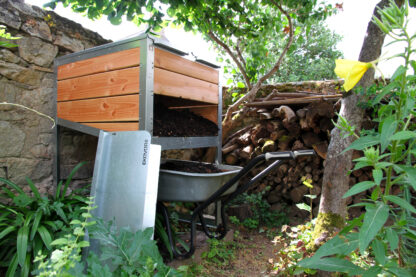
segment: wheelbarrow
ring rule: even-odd
[[[228,203],[238,195],[244,192],[251,186],[259,181],[270,172],[279,166],[286,160],[296,159],[298,157],[315,155],[314,150],[298,150],[296,151],[272,152],[259,155],[251,160],[245,167],[241,167],[225,165],[218,165],[218,168],[225,172],[204,174],[198,173],[190,173],[161,169],[159,177],[158,202],[157,208],[163,217],[164,222],[168,236],[170,247],[173,254],[176,258],[188,258],[194,253],[196,241],[196,230],[198,218],[205,234],[210,238],[223,239],[227,232],[227,222],[225,216],[225,208]],[[180,251],[175,247],[176,243],[170,223],[168,208],[162,203],[171,201],[192,202],[198,203],[196,207],[191,213],[190,220],[190,237],[188,250]],[[215,231],[211,232],[203,215],[203,211],[211,204],[220,202],[220,213],[217,213],[220,218],[221,223],[217,225]],[[272,163],[246,183],[238,186],[238,181],[255,168],[263,164],[268,161],[273,161]]]

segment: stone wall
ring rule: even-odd
[[[6,26],[6,31],[21,38],[14,41],[18,47],[8,49],[0,47],[0,102],[17,103],[53,117],[53,95],[54,77],[52,68],[54,59],[60,56],[109,42],[94,32],[85,29],[80,25],[49,11],[33,6],[25,4],[22,0],[0,0],[0,25]],[[19,107],[0,105],[0,177],[7,177],[14,182],[20,185],[26,184],[25,178],[28,177],[38,184],[42,184],[41,188],[44,192],[52,187],[52,159],[54,151],[52,121]],[[61,169],[63,177],[80,161],[90,162],[84,168],[79,171],[78,178],[86,178],[91,177],[96,148],[97,138],[64,129],[61,134]]]

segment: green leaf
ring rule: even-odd
[[[304,203],[299,203],[295,205],[297,206],[295,207],[297,207],[302,210],[305,210],[309,212],[311,211],[311,207],[308,205]]]
[[[9,226],[3,230],[2,231],[1,233],[0,231],[0,240],[7,235],[15,230],[17,228],[14,226]]]
[[[23,267],[25,262],[28,244],[28,240],[29,228],[28,226],[24,226],[19,229],[17,237],[17,256],[19,265]]]
[[[51,207],[64,222],[67,223],[68,221],[67,217],[65,213],[62,208],[64,206],[63,203],[59,202],[55,202]]]
[[[382,265],[385,265],[386,261],[386,253],[384,245],[380,240],[376,239],[374,239],[371,245],[377,262]]]
[[[392,273],[396,276],[405,277],[414,277],[414,274],[408,270],[403,268],[395,267],[391,267],[387,269],[389,270],[388,271]]]
[[[85,247],[89,247],[90,245],[91,244],[87,241],[81,241],[77,243],[77,246],[82,248]]]
[[[414,71],[414,75],[416,75],[416,61],[415,60],[411,60],[413,61],[410,61],[410,63]],[[416,0],[415,1],[416,3]]]
[[[416,208],[415,208],[408,202],[404,199],[400,197],[393,195],[388,195],[384,197],[385,199],[398,205],[402,208],[409,211],[413,213],[416,213]]]
[[[407,231],[406,235],[407,237],[416,241],[416,231],[413,230],[409,228],[405,227],[403,228]]]
[[[397,233],[394,229],[390,228],[386,228],[386,238],[390,245],[390,248],[393,252],[396,248],[397,249],[399,241],[399,237]]]
[[[41,219],[43,215],[42,211],[40,210],[39,209],[36,213],[36,215],[32,225],[30,236],[30,240],[34,240],[33,239],[36,233]]]
[[[25,277],[29,276],[29,274],[31,266],[31,253],[27,253],[24,265],[21,270],[21,275],[19,275]]]
[[[376,184],[379,185],[380,185],[381,182],[383,177],[383,171],[380,169],[373,169],[372,172],[373,178]]]
[[[394,134],[391,138],[391,140],[406,140],[414,138],[416,138],[416,132],[412,131],[407,131],[407,130],[405,131],[401,131]]]
[[[72,225],[79,225],[83,223],[79,220],[77,219],[76,219],[74,220],[73,220],[69,223]]]
[[[240,88],[245,88],[245,84],[241,82],[237,82],[237,87]]]
[[[389,207],[381,202],[377,202],[376,205],[370,205],[366,206],[366,212],[364,218],[363,224],[360,230],[359,235],[359,245],[360,253],[363,254],[366,249],[375,236],[383,226],[387,220],[389,213]]]
[[[382,268],[383,267],[375,266],[377,265],[373,266],[368,270],[364,273],[363,273],[362,277],[377,277],[380,272],[381,274]]]
[[[33,193],[37,199],[41,199],[41,196],[38,190],[34,184],[30,179],[26,177],[26,180]]]
[[[393,82],[392,82],[387,85],[388,86],[383,87],[382,91],[379,93],[373,101],[373,105],[377,104],[389,93],[397,86],[397,83]]]
[[[0,178],[0,182],[2,182],[14,189],[20,194],[25,194],[25,192],[18,186],[12,182],[8,180],[1,177]]]
[[[381,149],[381,153],[383,153],[389,144],[390,141],[392,136],[396,130],[397,128],[398,123],[395,119],[394,116],[391,116],[385,119],[384,119],[382,124],[380,138]]]
[[[27,195],[23,193],[16,196],[13,200],[14,203],[20,208],[24,208],[28,206],[35,201],[33,199]]]
[[[55,196],[55,200],[58,200],[60,197],[61,188],[63,183],[62,179],[61,182],[60,180],[57,186]]]
[[[15,254],[14,254],[7,271],[6,273],[6,277],[14,277],[18,266],[18,256],[16,252]]]
[[[301,267],[314,269],[318,269],[331,272],[340,272],[347,273],[351,275],[357,275],[361,274],[365,271],[348,260],[337,258],[328,258],[320,259],[308,258],[310,259],[305,259],[296,264]]]
[[[51,249],[52,238],[49,232],[46,228],[46,227],[41,225],[41,226],[38,227],[38,232],[42,239],[45,245],[48,250],[52,250]]]
[[[347,234],[356,227],[362,225],[362,219],[364,218],[364,214],[363,212],[360,216],[355,218],[347,223],[347,226],[342,229],[339,233],[339,235],[343,235]]]
[[[65,184],[61,197],[61,199],[65,197],[67,189],[72,180],[73,177],[79,169],[79,168],[83,166],[86,162],[82,162],[75,166],[74,168],[69,175],[65,183]]]
[[[402,65],[400,65],[393,74],[391,78],[391,81],[393,81],[398,77],[405,74],[406,72],[406,68]]]
[[[318,249],[313,257],[314,258],[320,258],[333,255],[336,254],[343,255],[347,255],[351,253],[353,251],[358,248],[358,233],[351,233],[346,236],[336,236],[324,244]]]
[[[347,191],[343,196],[343,198],[346,198],[354,195],[367,190],[371,188],[376,185],[376,183],[372,181],[364,181],[356,184]]]
[[[66,238],[59,238],[57,239],[53,241],[52,241],[50,245],[54,246],[57,245],[63,245],[68,243],[68,239]]]
[[[346,152],[346,151],[354,149],[357,150],[362,150],[366,148],[377,144],[380,143],[380,136],[378,135],[367,135],[369,136],[364,136],[359,138],[353,142],[352,142],[350,146],[345,149],[342,153]]]
[[[405,172],[408,178],[409,182],[409,183],[416,191],[416,168],[408,166],[398,166],[399,168]]]

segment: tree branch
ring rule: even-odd
[[[229,46],[222,41],[217,37],[215,35],[212,31],[208,31],[208,36],[225,50],[231,57],[236,64],[242,74],[246,84],[249,89],[252,87],[249,79],[246,73],[245,67],[244,67],[238,59],[236,55],[231,50]]]
[[[257,82],[250,90],[248,93],[238,100],[228,108],[224,119],[224,123],[230,120],[233,112],[237,110],[240,105],[245,101],[250,102],[255,98],[256,94],[262,83],[274,74],[279,69],[285,55],[293,42],[293,38],[294,34],[293,29],[293,24],[291,19],[289,13],[284,10],[279,4],[272,0],[271,2],[283,13],[288,20],[289,28],[289,36],[288,41],[279,57],[278,61],[274,65],[271,70],[261,77]]]
[[[246,62],[242,55],[240,48],[240,46],[241,40],[239,39],[238,38],[236,46],[236,50],[238,57],[239,58],[241,62],[244,66],[246,69]]]

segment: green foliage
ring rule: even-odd
[[[240,88],[251,88],[255,82],[263,82],[270,77],[278,68],[284,56],[288,50],[296,54],[292,55],[298,60],[303,54],[294,52],[295,49],[289,49],[293,32],[301,37],[305,26],[309,26],[309,21],[322,19],[334,12],[333,6],[312,0],[297,1],[293,0],[251,0],[247,1],[231,0],[196,0],[147,0],[139,1],[131,0],[127,1],[123,0],[53,0],[45,6],[55,8],[57,3],[61,3],[65,6],[69,6],[76,12],[82,13],[90,18],[95,19],[104,14],[114,24],[120,24],[123,15],[138,25],[148,23],[148,31],[157,30],[166,25],[168,20],[176,25],[183,26],[185,31],[200,32],[205,38],[213,43],[215,48],[228,56],[224,59],[227,64],[234,63],[233,68],[225,67],[226,73],[236,74],[240,72],[244,77],[235,81],[235,85]],[[318,43],[310,43],[300,38],[298,43],[306,45],[311,44],[309,49],[320,49]],[[313,30],[309,28],[306,32],[312,34],[319,31],[319,27]],[[320,62],[324,59],[322,55]],[[320,69],[322,65],[317,65]]]
[[[312,274],[316,273],[316,270],[309,270],[304,268],[300,268],[295,265],[304,258],[312,255],[312,252],[306,246],[310,244],[312,240],[313,227],[315,224],[315,219],[303,225],[299,225],[295,227],[290,227],[285,224],[282,228],[282,232],[285,236],[277,236],[273,239],[273,243],[284,244],[277,254],[277,260],[273,261],[273,273],[279,274],[279,276],[294,276],[303,272]],[[290,243],[286,242],[290,239]]]
[[[19,39],[19,37],[14,37],[9,33],[6,32],[6,27],[2,25],[0,25],[0,39],[13,40]],[[10,48],[15,47],[17,47],[17,45],[12,43],[8,41],[6,41],[0,40],[0,47]]]
[[[295,39],[277,73],[266,81],[269,83],[332,79],[336,77],[334,71],[335,65],[334,60],[342,57],[342,53],[336,48],[337,43],[340,41],[341,37],[333,32],[320,20],[314,19],[310,19],[303,23],[298,23],[298,26]],[[258,49],[259,42],[251,43],[247,42],[245,48],[247,74],[251,80],[255,80],[270,69],[278,58],[281,51],[284,46],[286,34],[274,28],[270,28],[264,38],[267,42],[263,49]],[[225,62],[224,71],[225,75],[228,79],[227,85],[236,86],[244,80],[239,70],[229,58],[227,59],[225,52],[221,52],[222,56],[218,59]]]
[[[101,254],[99,258],[100,262],[109,265],[112,276],[131,276],[135,275],[146,276],[152,276],[157,273],[160,276],[177,276],[179,273],[175,270],[165,265],[157,247],[156,242],[152,240],[153,228],[148,228],[143,231],[132,232],[129,228],[116,228],[112,226],[112,222],[106,222],[97,219],[97,224],[89,228],[90,237],[98,241],[100,245],[100,250]],[[89,263],[89,268],[92,266]]]
[[[241,223],[239,219],[235,216],[229,216],[228,218],[231,223],[235,225],[240,225]]]
[[[81,249],[89,246],[89,242],[82,240],[84,237],[86,227],[96,223],[93,221],[88,221],[91,217],[91,213],[93,202],[91,198],[87,203],[88,206],[80,208],[86,211],[80,216],[85,220],[81,221],[77,219],[71,221],[70,223],[72,227],[72,233],[69,233],[62,237],[55,239],[50,245],[58,247],[51,254],[48,260],[45,260],[49,255],[38,253],[34,261],[39,264],[37,268],[34,272],[38,276],[42,277],[57,276],[81,276],[84,268],[81,265]],[[95,276],[106,276],[104,273],[99,275],[92,275]],[[108,266],[104,268],[108,271]]]
[[[299,208],[299,209],[308,211],[310,215],[310,219],[312,222],[313,216],[313,199],[317,198],[316,197],[316,195],[312,195],[312,191],[313,187],[312,182],[314,181],[310,179],[305,179],[307,178],[303,176],[301,179],[302,183],[309,189],[309,193],[311,193],[304,196],[308,198],[309,198],[310,202],[309,201],[309,205],[305,203],[299,203],[295,205]]]
[[[0,182],[5,183],[0,189],[2,193],[0,196],[1,202],[6,204],[0,204],[0,243],[1,249],[0,253],[1,267],[9,267],[6,276],[13,276],[18,272],[23,276],[27,276],[33,268],[32,260],[38,252],[46,254],[50,253],[51,249],[51,243],[54,238],[61,236],[70,232],[70,221],[80,219],[82,212],[81,208],[86,205],[88,199],[78,195],[73,192],[69,195],[65,195],[68,187],[74,174],[82,164],[78,164],[73,170],[64,185],[60,181],[55,196],[42,196],[31,180],[27,178],[28,186],[30,187],[32,194],[25,193],[21,188],[12,182],[4,178],[0,178]]]
[[[152,240],[153,228],[148,228],[143,231],[139,230],[133,233],[129,228],[116,228],[111,221],[105,222],[101,219],[97,219],[91,220],[91,213],[93,201],[89,201],[90,206],[83,208],[87,210],[83,214],[84,221],[76,220],[72,221],[73,233],[57,239],[52,242],[52,245],[57,247],[49,257],[46,255],[38,255],[34,262],[40,262],[36,272],[38,276],[66,276],[70,277],[89,276],[187,276],[195,268],[183,267],[177,270],[171,268],[165,265],[154,240]],[[85,229],[88,229],[89,237],[99,242],[100,247],[98,255],[90,250],[86,263],[81,258],[81,249],[89,246],[89,242],[84,240]]]
[[[364,156],[355,160],[354,171],[364,167],[372,167],[373,180],[355,184],[343,197],[349,197],[368,189],[372,190],[371,198],[357,205],[365,206],[366,211],[364,215],[351,221],[339,234],[319,248],[315,255],[311,258],[302,260],[298,266],[346,273],[350,275],[378,276],[377,274],[400,276],[414,276],[416,272],[415,264],[416,256],[415,248],[416,244],[415,219],[416,210],[411,203],[416,200],[411,195],[410,191],[416,189],[416,169],[414,163],[416,156],[416,125],[414,119],[416,112],[416,75],[409,73],[414,62],[410,59],[416,51],[412,46],[416,36],[407,34],[408,14],[408,5],[407,0],[401,9],[391,0],[389,7],[379,11],[381,15],[381,20],[374,19],[375,23],[385,32],[394,39],[394,43],[401,41],[407,44],[405,52],[396,56],[404,59],[404,65],[399,66],[391,78],[390,84],[380,88],[374,87],[367,90],[365,94],[368,98],[367,106],[373,108],[375,115],[374,121],[378,123],[378,129],[367,131],[362,131],[358,137],[345,151],[353,149],[358,150],[363,150]],[[340,127],[346,134],[352,134],[354,129],[344,120]],[[352,251],[357,257],[356,261],[351,261]],[[371,262],[361,262],[367,258],[371,258]],[[390,217],[392,224],[385,224]],[[353,232],[356,228],[359,232]],[[396,193],[392,194],[394,188]]]
[[[230,205],[246,203],[250,204],[251,210],[253,212],[253,216],[244,220],[241,224],[246,227],[251,229],[255,229],[261,226],[266,226],[270,228],[279,227],[284,224],[288,222],[287,216],[283,213],[270,210],[270,205],[267,201],[263,199],[264,196],[267,191],[267,189],[261,192],[250,194],[244,193],[239,195],[234,199]]]
[[[207,262],[212,263],[221,268],[224,268],[230,265],[230,263],[235,257],[234,252],[238,247],[236,243],[232,241],[228,241],[213,239],[208,239],[209,246],[209,250],[202,253],[201,257],[204,258]]]

